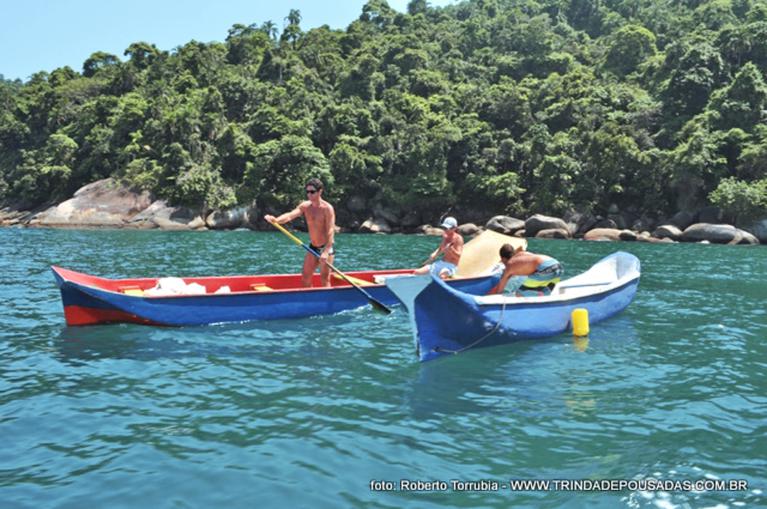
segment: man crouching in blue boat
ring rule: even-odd
[[[417,275],[431,273],[438,275],[441,279],[446,279],[454,277],[463,251],[464,242],[462,236],[457,232],[458,228],[458,224],[456,219],[452,217],[446,217],[440,226],[444,229],[442,241],[437,249],[432,253],[424,266],[414,271],[413,274]],[[443,260],[434,261],[443,253]]]
[[[302,271],[302,283],[304,287],[310,287],[313,275],[319,263],[321,287],[330,287],[330,269],[327,263],[333,264],[335,251],[333,246],[335,229],[335,212],[331,204],[322,199],[323,184],[318,178],[311,178],[305,185],[305,191],[308,199],[302,202],[293,210],[276,217],[269,215],[264,216],[265,220],[271,223],[283,224],[304,215],[311,243],[309,247],[321,255],[319,259],[307,252],[305,256]]]
[[[560,281],[563,271],[560,263],[555,259],[545,255],[524,251],[521,246],[516,249],[510,244],[504,244],[500,249],[501,264],[503,268],[503,273],[498,284],[487,293],[492,294],[501,293],[524,297],[550,295],[553,288]]]

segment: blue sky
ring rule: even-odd
[[[366,0],[287,0],[283,2],[255,0],[134,0],[128,2],[113,2],[109,0],[1,0],[0,6],[0,73],[7,79],[26,79],[37,71],[49,71],[68,65],[78,72],[82,72],[82,64],[93,52],[102,51],[114,54],[123,59],[123,52],[133,42],[144,41],[155,44],[161,50],[171,50],[192,40],[207,42],[224,40],[230,27],[238,22],[245,25],[272,20],[280,29],[291,7],[300,10],[302,17],[301,27],[305,30],[326,24],[334,28],[344,29],[359,16]],[[405,12],[408,0],[388,0],[389,5],[400,12]],[[452,3],[456,0],[430,0],[429,5],[440,6]]]

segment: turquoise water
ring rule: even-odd
[[[559,257],[570,276],[619,248],[636,254],[644,264],[637,299],[622,315],[593,327],[588,341],[576,341],[568,335],[473,351],[423,364],[416,360],[407,318],[401,307],[387,317],[364,309],[300,320],[175,329],[120,325],[67,328],[49,264],[111,277],[297,272],[304,253],[278,233],[97,231],[2,229],[0,235],[2,278],[0,282],[0,508],[419,507],[766,507],[767,503],[767,249],[762,247],[530,241],[530,248]],[[648,478],[677,481],[707,479],[746,480],[749,488],[738,491],[573,491],[449,490],[442,492],[371,491],[370,481],[481,481]],[[404,267],[421,262],[438,243],[434,237],[339,235],[337,266],[343,270]]]

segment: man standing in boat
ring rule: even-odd
[[[510,244],[504,244],[500,249],[501,263],[504,267],[503,273],[498,284],[487,293],[491,294],[502,293],[513,294],[517,296],[539,296],[550,295],[553,288],[560,280],[563,273],[563,269],[557,260],[548,256],[525,251],[521,246],[516,249]],[[520,278],[511,279],[513,276],[523,276]]]
[[[284,224],[304,215],[310,238],[310,248],[321,255],[319,259],[307,251],[305,256],[302,271],[302,283],[304,287],[310,287],[312,283],[312,277],[319,264],[321,285],[325,287],[330,286],[330,270],[328,263],[333,264],[335,251],[333,246],[335,229],[335,214],[333,206],[322,198],[323,184],[318,178],[311,178],[305,185],[307,200],[302,202],[293,210],[276,217],[268,214],[263,217],[270,223]]]
[[[453,217],[446,217],[440,226],[444,229],[442,241],[439,247],[432,253],[424,266],[414,271],[414,274],[424,274],[431,272],[438,275],[440,278],[445,279],[455,276],[458,264],[463,251],[464,241],[462,237],[457,231],[458,225],[457,220]],[[434,262],[443,252],[444,255],[442,260]]]

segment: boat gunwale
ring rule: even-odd
[[[61,269],[91,277],[101,278],[111,282],[128,281],[156,281],[162,278],[131,278],[116,279],[102,278],[52,265],[51,268],[57,276],[61,278],[63,284],[132,299],[153,300],[210,297],[227,297],[257,295],[286,294],[290,293],[341,290],[354,290],[354,285],[343,286],[286,288],[280,289],[241,291],[225,293],[184,294],[170,295],[133,295],[88,284],[64,277],[57,269]],[[238,277],[261,277],[257,276],[225,276],[181,277],[181,279],[199,280],[226,279]],[[371,273],[369,272],[394,273],[398,271],[408,271],[412,269],[393,269],[377,271],[353,271],[346,274]],[[456,281],[469,281],[489,277],[485,275],[453,278]],[[367,290],[386,287],[385,283],[372,283],[360,287]],[[268,276],[296,276],[296,274],[271,274]],[[405,272],[401,275],[411,275],[411,273]]]

